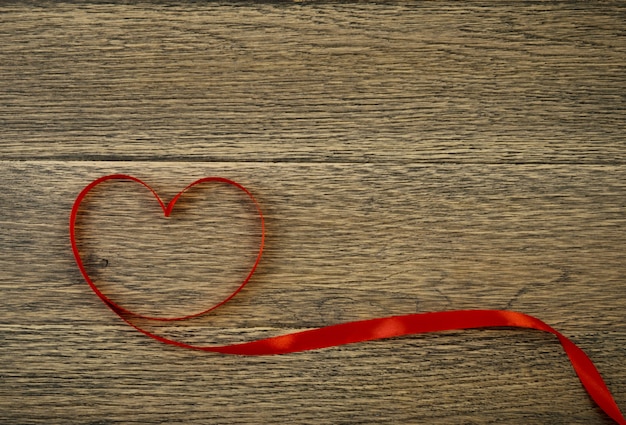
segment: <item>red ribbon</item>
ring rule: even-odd
[[[139,179],[129,175],[115,174],[96,179],[81,191],[74,202],[70,216],[70,238],[74,257],[85,280],[99,298],[128,324],[140,332],[158,341],[184,348],[228,354],[253,356],[282,354],[319,349],[353,343],[439,331],[498,327],[535,329],[553,334],[558,338],[582,384],[590,396],[604,412],[619,424],[626,425],[626,421],[600,374],[588,356],[569,339],[539,319],[519,312],[500,310],[465,310],[424,313],[387,317],[344,323],[248,342],[221,346],[197,346],[155,334],[131,322],[132,317],[161,321],[172,321],[189,319],[206,313],[220,306],[236,295],[250,280],[260,261],[264,245],[265,233],[264,217],[258,202],[248,190],[237,182],[221,177],[208,177],[197,180],[182,190],[166,205],[151,187]],[[177,201],[184,192],[196,185],[208,182],[224,183],[236,187],[247,195],[257,209],[261,224],[261,237],[257,257],[251,269],[239,287],[219,303],[205,310],[180,317],[152,317],[136,313],[118,304],[101,292],[91,279],[82,261],[76,241],[76,220],[80,205],[89,192],[101,183],[108,180],[131,180],[145,186],[155,197],[166,217],[170,215]]]

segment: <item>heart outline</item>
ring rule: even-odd
[[[265,219],[259,203],[249,190],[242,185],[227,178],[215,176],[205,177],[195,180],[179,192],[166,204],[152,187],[137,177],[125,174],[112,174],[98,178],[85,187],[77,196],[71,209],[69,226],[70,240],[73,254],[78,267],[84,279],[97,296],[118,315],[121,313],[138,318],[150,320],[168,322],[185,320],[200,316],[218,308],[227,302],[240,292],[249,282],[259,265],[265,245]],[[148,189],[156,199],[166,218],[170,216],[179,198],[192,187],[202,183],[213,182],[224,183],[235,187],[245,193],[253,203],[257,210],[260,221],[261,234],[257,256],[248,273],[239,286],[225,298],[208,308],[198,312],[187,314],[183,316],[171,317],[150,316],[135,312],[118,304],[103,293],[92,280],[84,265],[77,245],[76,228],[76,221],[81,204],[90,191],[100,184],[110,180],[128,180],[136,182]]]

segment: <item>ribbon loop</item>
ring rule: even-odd
[[[194,181],[180,192],[166,205],[149,185],[135,177],[122,174],[113,174],[96,179],[84,188],[78,195],[71,210],[69,227],[72,250],[79,269],[88,285],[107,306],[128,324],[145,335],[158,341],[183,348],[235,355],[258,356],[294,353],[374,340],[442,331],[487,328],[513,328],[532,329],[550,333],[558,338],[582,384],[590,396],[605,413],[620,425],[626,425],[626,421],[602,377],[589,357],[569,339],[539,319],[519,312],[503,310],[462,310],[412,314],[371,319],[344,323],[247,342],[220,346],[199,346],[160,336],[133,323],[132,319],[139,318],[157,321],[173,321],[190,319],[207,313],[229,301],[249,282],[260,261],[265,241],[265,222],[259,203],[247,189],[235,181],[220,177],[207,177]],[[261,237],[256,260],[240,286],[224,299],[206,310],[178,317],[151,317],[136,313],[118,304],[102,293],[89,276],[84,266],[77,246],[76,229],[76,220],[80,206],[86,195],[98,185],[106,180],[131,180],[144,186],[154,195],[166,217],[170,215],[181,195],[193,186],[208,182],[217,182],[234,186],[246,194],[254,204],[260,217]]]

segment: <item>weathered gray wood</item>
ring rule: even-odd
[[[153,328],[201,344],[234,342],[346,321],[396,314],[466,308],[514,309],[538,316],[580,344],[595,361],[622,408],[626,408],[626,324],[624,295],[626,268],[625,74],[624,3],[430,3],[422,4],[185,4],[181,5],[9,4],[0,7],[0,340],[0,422],[5,423],[343,423],[417,423],[610,424],[587,397],[554,337],[534,331],[491,330],[441,333],[268,358],[241,358],[175,349],[149,340],[124,324],[91,293],[74,264],[68,240],[68,214],[75,195],[91,180],[107,173],[131,173],[151,184],[167,200],[193,179],[217,174],[240,181],[257,196],[267,216],[267,248],[252,284],[228,304],[197,321]],[[155,201],[135,184],[107,184],[90,196],[80,216],[80,246],[89,269],[104,289],[142,312],[176,314],[218,300],[246,273],[258,239],[257,219],[245,198],[227,188],[207,184],[181,199],[172,218],[162,219]]]

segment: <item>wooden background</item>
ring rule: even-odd
[[[611,2],[312,3],[56,4],[3,3],[0,8],[0,400],[1,424],[197,423],[204,424],[322,423],[327,424],[611,424],[587,397],[556,339],[541,332],[491,329],[410,337],[283,356],[244,358],[189,351],[159,344],[130,329],[92,294],[75,266],[68,239],[68,215],[75,196],[91,179],[121,171],[145,179],[167,200],[195,178],[215,174],[240,181],[257,196],[267,216],[267,250],[251,284],[229,304],[200,320],[157,329],[189,341],[208,344],[241,341],[350,320],[405,313],[470,308],[512,309],[535,315],[575,340],[596,363],[621,407],[626,409],[626,171],[626,31],[626,4]],[[182,199],[170,219],[163,219],[151,195],[136,185],[122,182],[105,185],[88,198],[79,218],[81,250],[93,278],[121,302],[145,312],[181,313],[214,302],[235,286],[250,265],[258,238],[258,220],[241,194],[218,185],[201,186]]]

